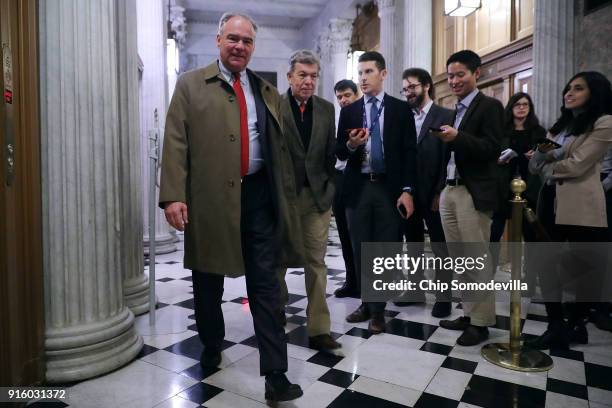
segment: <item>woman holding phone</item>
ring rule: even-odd
[[[576,74],[563,89],[563,104],[561,108],[561,115],[551,128],[548,137],[552,142],[541,141],[528,165],[530,171],[541,176],[544,182],[538,205],[538,215],[555,242],[586,243],[607,241],[607,223],[604,191],[600,179],[601,160],[612,143],[612,88],[609,80],[599,72],[587,71]],[[535,349],[567,349],[570,343],[588,343],[588,335],[585,326],[590,304],[584,301],[573,304],[569,318],[565,322],[562,303],[551,299],[560,300],[560,285],[550,279],[557,272],[546,267],[540,268],[540,280],[549,322],[547,330],[540,336],[527,344]],[[578,276],[577,296],[587,297],[585,291],[600,287],[604,282],[586,282]],[[584,272],[589,266],[585,263],[573,266],[564,261],[564,266],[570,266],[573,272]],[[605,259],[586,259],[587,263],[594,267],[603,266]],[[596,294],[590,293],[591,298]]]
[[[506,106],[504,112],[504,143],[507,147],[502,153],[498,161],[503,173],[502,182],[502,188],[507,192],[502,208],[493,215],[493,221],[491,227],[491,242],[499,242],[503,234],[507,220],[510,216],[510,207],[507,201],[510,197],[509,185],[512,178],[519,176],[527,182],[527,189],[523,195],[528,200],[528,206],[535,209],[538,194],[541,184],[538,177],[530,174],[528,168],[528,164],[535,151],[537,140],[544,138],[546,131],[540,124],[534,110],[534,105],[531,98],[527,93],[520,92],[513,95]],[[528,226],[524,226],[525,240],[529,242],[534,240]]]

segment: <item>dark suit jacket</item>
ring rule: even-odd
[[[449,148],[446,155],[444,177],[446,179],[446,165],[450,157],[451,149],[455,151],[455,160],[458,171],[472,197],[475,208],[479,211],[496,211],[500,206],[502,194],[499,169],[497,161],[501,152],[501,145],[503,134],[503,107],[500,101],[479,92],[473,100],[461,121],[456,139],[449,144]],[[452,119],[454,123],[456,112]]]
[[[395,201],[400,196],[403,187],[410,187],[415,191],[417,182],[416,167],[416,133],[412,111],[406,102],[385,94],[384,99],[384,127],[382,132],[386,175],[385,186],[391,199]],[[350,152],[346,144],[348,140],[348,130],[363,127],[363,121],[364,97],[342,109],[339,117],[336,156],[341,160],[348,160],[345,172],[343,190],[345,200],[347,207],[355,206],[362,186],[361,165],[363,156],[365,152],[365,146],[361,146],[354,152]]]
[[[430,127],[438,128],[443,125],[447,125],[452,124],[453,115],[453,111],[442,107],[434,103],[431,107],[423,123],[419,134],[417,138],[417,171],[418,177],[416,189],[416,197],[418,204],[429,208],[435,195],[439,195],[445,185],[440,182],[445,171],[444,167],[447,147],[445,143],[437,137],[431,134],[429,130]]]
[[[293,162],[296,180],[296,187],[300,191],[307,177],[317,206],[321,212],[330,210],[334,195],[335,147],[336,143],[335,134],[335,119],[334,106],[329,102],[316,96],[312,96],[313,110],[313,120],[312,129],[308,151],[306,151],[294,118],[289,99],[290,95],[286,93],[281,96],[281,113],[283,117],[284,132]]]

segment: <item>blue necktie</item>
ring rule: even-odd
[[[383,147],[381,138],[379,121],[377,105],[377,98],[371,98],[370,101],[372,104],[370,112],[371,129],[370,134],[370,155],[372,172],[377,173],[385,173],[385,165],[383,151]]]

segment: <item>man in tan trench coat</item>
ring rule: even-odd
[[[265,395],[268,400],[280,401],[295,399],[302,395],[301,387],[287,381],[287,348],[284,330],[278,317],[280,289],[277,274],[280,266],[300,266],[301,245],[295,239],[300,237],[295,202],[295,179],[289,153],[281,131],[280,98],[276,89],[246,68],[254,49],[257,26],[248,16],[235,13],[225,13],[220,19],[217,40],[220,58],[206,67],[185,73],[179,79],[167,114],[159,201],[169,223],[176,229],[185,231],[185,268],[192,269],[196,323],[199,336],[204,346],[200,363],[206,368],[220,365],[222,343],[225,333],[221,305],[224,275],[235,277],[245,274],[247,290],[260,356],[260,373],[266,376]]]

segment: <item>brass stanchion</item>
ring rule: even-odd
[[[550,356],[540,351],[527,348],[521,344],[521,293],[519,289],[511,290],[511,303],[510,318],[511,322],[509,343],[491,343],[484,346],[481,351],[484,358],[495,365],[514,370],[528,372],[548,371],[553,367],[553,362]],[[511,180],[511,191],[515,194],[511,201],[512,207],[512,218],[510,224],[510,242],[514,243],[511,247],[511,280],[521,280],[522,270],[522,248],[520,244],[522,240],[522,225],[523,211],[526,201],[520,196],[526,189],[526,182],[519,178]]]

